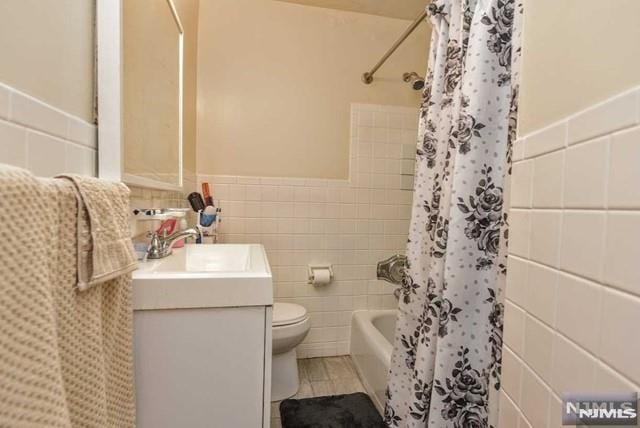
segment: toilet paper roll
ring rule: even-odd
[[[312,284],[315,286],[328,285],[331,281],[331,275],[329,270],[327,269],[314,269],[313,272],[313,279]]]

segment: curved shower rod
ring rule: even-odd
[[[363,73],[362,77],[362,81],[366,84],[370,84],[373,80],[374,75],[376,72],[395,51],[413,31],[417,28],[420,23],[422,23],[427,16],[426,8],[412,23],[392,46],[383,56],[370,71]]]

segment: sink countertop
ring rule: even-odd
[[[141,262],[138,270],[133,272],[133,310],[202,308],[253,306],[268,306],[273,304],[272,276],[264,246],[257,244],[187,244],[184,248],[174,249],[172,255],[162,259]]]

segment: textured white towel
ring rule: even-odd
[[[37,179],[25,170],[0,165],[0,427],[135,427],[135,411],[133,372],[131,284],[130,274],[122,275],[82,292],[76,288],[78,269],[78,207],[75,187],[70,181],[59,179]]]

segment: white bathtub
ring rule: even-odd
[[[354,312],[351,325],[351,338],[350,353],[356,369],[367,392],[380,412],[383,413],[385,401],[385,391],[387,384],[397,312],[396,310],[362,310]]]

